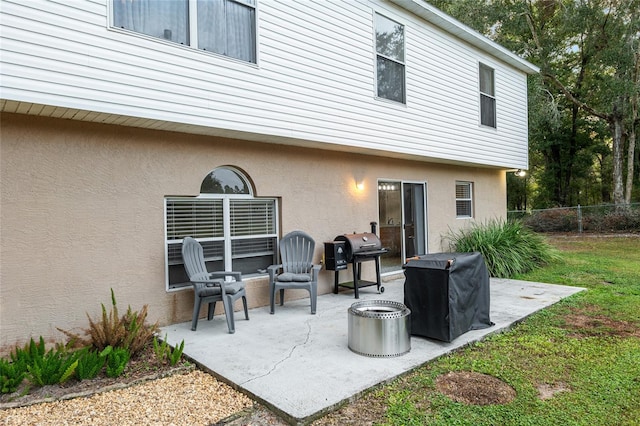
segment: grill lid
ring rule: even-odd
[[[382,247],[380,239],[373,233],[355,233],[353,234],[345,234],[337,236],[334,240],[337,241],[345,241],[347,259],[351,260],[354,254],[359,254],[369,252],[380,252]]]

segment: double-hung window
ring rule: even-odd
[[[253,198],[249,183],[239,171],[225,167],[216,169],[203,180],[200,197],[165,197],[165,241],[167,290],[190,286],[188,277],[184,268],[181,252],[183,238],[189,236],[195,238],[202,245],[208,270],[213,271],[231,270],[243,272],[244,277],[264,273],[268,266],[276,263],[277,233],[277,203],[275,198]]]
[[[405,57],[404,26],[380,14],[376,14],[375,19],[376,41],[377,95],[378,97],[402,103],[406,103],[405,82]]]
[[[456,218],[473,218],[473,182],[462,182],[458,181],[460,182],[456,182]]]
[[[480,121],[482,125],[496,128],[496,107],[495,90],[494,69],[480,63],[479,68],[479,80],[480,102]]]
[[[219,54],[249,62],[256,63],[256,22],[255,18],[256,0],[112,0],[113,26]]]

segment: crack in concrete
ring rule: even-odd
[[[286,356],[274,364],[271,369],[264,374],[252,378],[243,382],[242,385],[244,385],[251,382],[262,378],[268,376],[278,368],[278,366],[285,362],[292,357],[294,351],[299,347],[305,346],[309,342],[311,333],[311,320],[306,320],[307,329],[307,333],[303,342],[299,344],[294,345]]]

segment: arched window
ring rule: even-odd
[[[247,277],[265,273],[266,268],[276,262],[277,232],[277,204],[275,198],[255,198],[253,186],[248,176],[238,169],[230,166],[214,168],[202,181],[199,197],[165,197],[166,284],[168,290],[190,286],[183,264],[181,253],[182,240],[189,235],[198,240],[203,247],[206,262],[210,271],[240,271]]]
[[[206,176],[201,185],[200,194],[240,194],[253,195],[252,187],[243,173],[236,169],[227,166],[221,167],[215,169]]]

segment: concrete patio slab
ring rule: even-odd
[[[348,308],[357,301],[378,299],[404,302],[404,278],[384,283],[386,292],[378,294],[374,287],[361,289],[359,300],[354,299],[352,292],[318,296],[317,315],[310,315],[309,298],[286,302],[284,306],[276,306],[275,315],[270,315],[268,307],[255,308],[249,311],[250,321],[245,321],[242,312],[236,312],[236,334],[229,334],[223,314],[210,321],[201,318],[196,332],[190,331],[190,321],[163,327],[161,332],[172,346],[185,341],[184,353],[216,376],[248,394],[276,412],[292,424],[305,424],[374,386],[393,379],[455,349],[507,328],[536,312],[584,289],[575,287],[502,279],[490,279],[491,304],[490,315],[495,325],[486,329],[469,331],[449,343],[412,336],[410,353],[392,358],[377,358],[358,355],[348,349]]]

